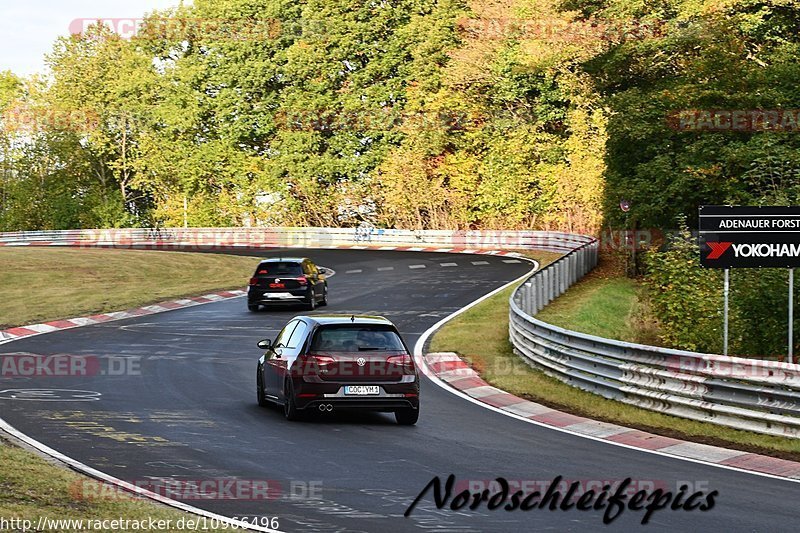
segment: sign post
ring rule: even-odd
[[[724,297],[723,312],[724,316],[723,333],[723,355],[728,356],[728,341],[729,337],[728,333],[729,301],[729,273],[730,269],[725,268],[724,271]]]
[[[793,363],[793,312],[794,300],[793,296],[794,288],[794,268],[789,268],[789,275],[788,320],[788,354],[787,363]]]
[[[702,266],[709,268],[720,268],[725,270],[724,293],[724,319],[723,332],[724,356],[728,353],[728,316],[729,268],[789,268],[788,323],[788,362],[793,362],[793,306],[794,268],[800,266],[800,206],[785,207],[777,206],[756,207],[746,206],[700,206],[699,215],[699,239]]]

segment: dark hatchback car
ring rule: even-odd
[[[289,304],[303,304],[312,311],[318,305],[328,305],[328,286],[324,276],[316,265],[309,258],[272,258],[260,262],[249,282],[247,306],[250,311],[258,311],[262,305]]]
[[[419,414],[419,378],[413,358],[394,325],[388,320],[382,317],[339,315],[296,316],[283,328],[274,341],[262,340],[257,345],[266,351],[258,361],[256,381],[258,403],[262,406],[272,403],[282,406],[287,420],[295,420],[305,413],[352,409],[393,412],[398,423],[405,425],[416,424]]]

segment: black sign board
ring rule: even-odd
[[[709,268],[756,268],[760,267],[789,268],[800,267],[800,207],[795,206],[789,207],[701,206],[699,211],[701,264]]]

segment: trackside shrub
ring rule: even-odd
[[[702,268],[699,263],[699,254],[697,244],[682,219],[681,229],[666,251],[650,251],[645,254],[646,282],[653,312],[661,324],[661,340],[665,346],[694,351],[720,353],[722,349],[723,308],[722,291],[723,282],[721,271]]]

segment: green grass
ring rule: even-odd
[[[0,294],[4,295],[0,310],[0,328],[22,325],[51,320],[126,309],[177,297],[197,295],[220,289],[244,288],[258,260],[253,257],[230,256],[219,254],[101,249],[69,249],[0,247]]]
[[[210,291],[244,287],[259,258],[210,254],[93,249],[1,248],[0,253],[0,294],[4,295],[0,313],[0,327],[4,327],[125,309],[172,298],[202,294]],[[84,498],[83,494],[107,494],[90,488],[94,481],[60,467],[51,465],[34,454],[0,440],[0,518],[27,518],[36,523],[40,516],[56,519],[125,519],[145,520],[149,518],[177,521],[197,517],[143,499],[118,493],[109,498]],[[170,531],[192,530],[171,526]],[[59,531],[78,531],[62,527]]]
[[[169,531],[190,531],[194,529],[176,527],[180,520],[198,519],[195,515],[176,510],[133,496],[103,488],[95,481],[63,468],[53,466],[34,454],[11,445],[7,442],[0,440],[0,517],[7,520],[14,518],[31,520],[35,529],[39,517],[54,519],[114,520],[122,518],[132,520],[171,520]],[[62,527],[46,531],[82,531],[76,528]],[[209,531],[223,531],[220,527]]]
[[[631,313],[634,308],[637,295],[637,288],[634,280],[625,278],[606,280],[596,279],[589,283],[579,284],[544,308],[537,316],[542,320],[569,329],[595,335],[623,340],[630,340],[632,336],[630,324]]]
[[[513,289],[509,288],[476,306],[448,323],[436,333],[431,342],[430,352],[449,351],[458,353],[478,371],[487,382],[518,396],[575,414],[637,428],[663,435],[796,460],[800,460],[800,440],[763,435],[657,413],[608,399],[571,387],[530,367],[514,354],[508,338],[508,300]],[[584,305],[578,305],[582,298],[572,298],[572,289],[566,293],[567,299],[550,316],[559,317],[565,326],[581,325],[595,333],[617,330],[625,337],[626,325],[636,313],[637,304],[631,301],[637,289],[625,281],[604,283],[601,278],[596,287],[593,280],[587,280],[588,287],[582,287],[583,295],[591,300]],[[613,309],[621,313],[615,318],[603,318],[606,329],[592,327],[591,318],[602,312]]]

